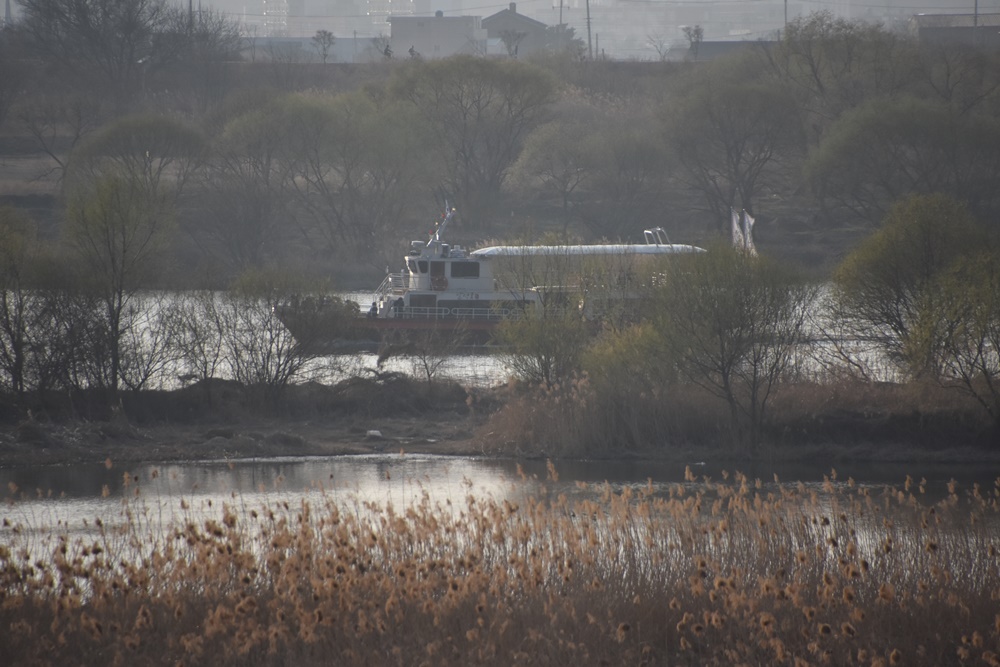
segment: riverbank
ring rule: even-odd
[[[21,425],[0,431],[0,467],[92,463],[110,460],[119,463],[161,462],[294,457],[321,457],[407,453],[449,456],[494,456],[525,459],[549,457],[543,447],[500,450],[489,445],[489,433],[483,431],[487,420],[473,416],[453,415],[445,419],[424,417],[295,421],[276,420],[236,423],[143,426],[82,422],[73,424]],[[848,462],[936,464],[1000,464],[1000,452],[962,444],[944,448],[909,447],[897,442],[802,444],[793,447],[765,446],[754,460],[763,463],[823,462],[831,467]],[[613,458],[626,458],[686,462],[732,462],[735,466],[750,460],[725,451],[691,447],[620,452]]]
[[[118,463],[410,453],[452,456],[484,456],[529,459],[624,459],[693,462],[823,463],[833,466],[845,462],[1000,465],[1000,454],[982,420],[949,393],[947,402],[935,395],[923,395],[920,401],[904,400],[897,388],[875,387],[820,394],[801,386],[776,398],[764,443],[752,457],[722,444],[724,417],[714,403],[695,400],[689,391],[661,408],[669,428],[661,440],[629,445],[626,432],[599,445],[572,449],[565,441],[584,441],[566,420],[567,401],[546,401],[516,386],[474,391],[446,381],[427,387],[426,383],[393,374],[376,380],[354,380],[334,386],[304,385],[293,388],[280,403],[263,410],[231,383],[122,397],[120,409],[105,413],[76,396],[76,415],[27,413],[27,417],[0,422],[0,467],[113,461]]]
[[[24,423],[0,430],[0,466],[88,463],[109,460],[117,462],[148,462],[347,455],[393,453],[401,451],[442,455],[482,455],[473,433],[478,420],[465,416],[452,416],[446,419],[409,417],[381,419],[373,418],[297,420],[273,419],[269,420],[223,421],[213,423],[134,426],[125,422],[80,422],[61,424]]]

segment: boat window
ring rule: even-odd
[[[428,270],[428,262],[425,260],[421,260],[417,262],[420,274],[426,274]]]
[[[480,278],[480,266],[478,262],[466,261],[468,262],[452,262],[451,267],[451,277],[456,278]]]
[[[435,294],[411,294],[410,299],[410,308],[436,308],[437,295]]]
[[[408,260],[407,263],[408,268],[410,273],[417,273],[417,265],[416,261],[412,260]]]
[[[438,261],[432,261],[430,267],[430,273],[432,277],[445,277],[445,263]]]

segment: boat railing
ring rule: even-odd
[[[399,296],[403,294],[408,286],[408,274],[400,273],[389,273],[375,291],[373,300],[377,302],[384,300],[390,295]]]
[[[391,311],[389,317],[396,319],[439,319],[501,322],[522,319],[526,316],[526,311],[520,307],[501,308],[493,307],[489,308],[445,307],[401,307]],[[552,317],[556,318],[565,316],[569,310],[565,308],[550,307],[545,309],[545,317]]]
[[[394,310],[390,313],[390,318],[401,319],[453,319],[483,321],[499,321],[520,319],[523,315],[523,310],[516,308],[475,308],[455,307],[451,308],[443,307],[402,307]]]

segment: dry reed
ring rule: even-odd
[[[165,527],[157,524],[136,488],[128,495],[125,525],[115,528],[98,523],[87,536],[49,535],[46,551],[23,525],[6,524],[0,549],[0,653],[10,665],[302,665],[323,664],[378,665],[644,664],[649,665],[997,665],[1000,648],[999,480],[993,489],[951,487],[941,500],[928,500],[921,482],[909,480],[898,489],[877,490],[830,478],[821,486],[756,481],[737,474],[715,482],[689,476],[668,490],[578,486],[572,495],[494,498],[470,493],[463,503],[432,503],[429,496],[403,509],[357,501],[345,504],[320,491],[296,504],[277,498],[253,509],[236,499],[203,515],[188,507]]]

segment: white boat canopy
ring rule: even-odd
[[[565,255],[578,256],[625,255],[657,255],[680,254],[706,252],[701,248],[692,245],[680,244],[652,245],[646,244],[599,244],[595,245],[553,245],[531,246],[493,246],[472,251],[471,256],[483,258],[493,257],[540,256],[560,256]]]

